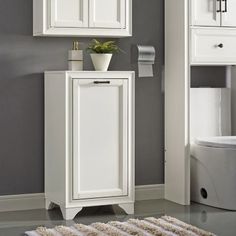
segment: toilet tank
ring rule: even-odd
[[[190,91],[190,133],[191,141],[198,137],[227,136],[231,136],[231,90],[228,88],[191,88]]]

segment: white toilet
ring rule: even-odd
[[[191,105],[190,123],[191,146],[191,200],[200,203],[216,207],[232,210],[236,210],[236,136],[231,136],[231,91],[227,88],[191,88]]]

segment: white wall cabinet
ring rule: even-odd
[[[132,35],[131,20],[132,22],[132,0],[33,0],[33,17],[34,21],[33,26],[33,32],[35,36],[84,36],[123,37]]]
[[[45,182],[46,208],[49,209],[52,203],[59,205],[65,219],[72,219],[82,208],[87,206],[119,204],[127,213],[132,214],[134,210],[134,72],[69,72],[45,72]]]
[[[234,0],[192,0],[191,3],[191,24],[194,26],[209,26],[236,27],[236,1]]]

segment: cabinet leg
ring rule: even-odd
[[[77,213],[78,213],[83,209],[81,208],[68,208],[60,207],[61,209],[62,214],[64,219],[67,220],[73,220]]]
[[[123,204],[119,204],[119,207],[123,209],[127,214],[134,214],[134,203],[125,203]]]
[[[50,210],[50,209],[54,208],[55,205],[49,200],[47,199],[45,199],[45,208],[46,210]]]

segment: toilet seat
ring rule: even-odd
[[[212,147],[221,148],[235,148],[236,150],[236,136],[215,136],[217,137],[213,137],[197,138],[195,139],[195,143],[202,146]]]

